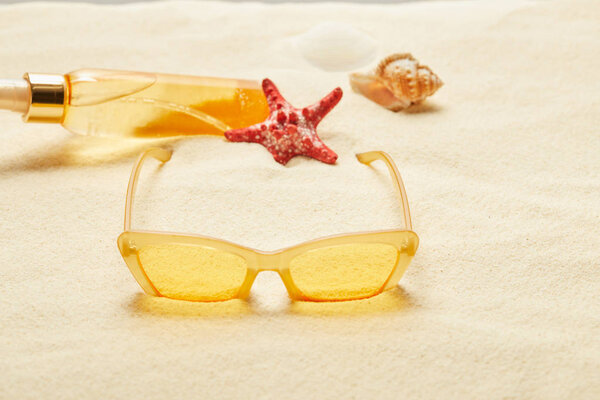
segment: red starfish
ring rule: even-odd
[[[285,165],[290,159],[297,155],[306,155],[326,163],[333,164],[337,161],[337,154],[327,147],[317,135],[316,127],[326,114],[338,103],[342,96],[342,90],[338,87],[317,103],[301,109],[293,107],[281,94],[273,82],[268,79],[264,79],[262,85],[270,110],[270,115],[264,122],[244,128],[226,131],[224,134],[227,139],[234,142],[250,142],[259,143],[266,147],[273,155],[274,159],[278,162]]]

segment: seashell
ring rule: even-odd
[[[293,38],[296,47],[304,59],[314,66],[326,71],[347,71],[367,65],[376,58],[378,47],[377,41],[365,33],[345,23],[325,22],[313,27],[304,33]]]
[[[393,111],[399,111],[413,104],[422,102],[425,98],[434,94],[444,84],[441,80],[429,67],[422,65],[409,53],[397,53],[384,58],[371,73],[354,73],[350,75],[350,82],[352,89],[378,104]]]

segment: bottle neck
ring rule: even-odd
[[[40,74],[26,73],[22,79],[0,79],[0,110],[7,110],[21,113],[25,122],[62,122],[65,110],[65,106],[68,101],[68,86],[66,82],[66,78],[62,75],[50,74]]]
[[[25,73],[24,79],[28,85],[29,99],[29,105],[27,111],[22,115],[25,122],[62,122],[66,104],[68,97],[68,88],[64,75],[51,74]]]

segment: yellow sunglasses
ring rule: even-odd
[[[160,148],[152,148],[141,154],[134,165],[128,186],[125,210],[124,232],[118,237],[118,247],[133,276],[147,294],[191,301],[218,301],[247,297],[258,273],[262,271],[275,271],[280,275],[291,299],[315,301],[340,301],[370,297],[395,286],[403,275],[418,247],[418,236],[413,232],[408,202],[402,179],[392,159],[383,151],[374,151],[357,154],[358,161],[368,165],[377,159],[385,162],[401,197],[405,229],[351,233],[321,238],[276,251],[260,251],[215,238],[197,235],[136,230],[131,229],[132,205],[140,171],[145,159],[150,156],[164,163],[171,158],[172,151]]]

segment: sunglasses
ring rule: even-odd
[[[131,230],[132,207],[138,179],[144,160],[148,157],[152,157],[164,163],[171,159],[172,151],[160,148],[152,148],[141,154],[134,165],[128,185],[125,212],[124,232],[118,237],[118,247],[133,276],[147,294],[175,299],[194,301],[218,301],[247,297],[258,273],[262,271],[275,271],[280,275],[291,299],[314,301],[340,301],[371,297],[396,286],[418,249],[418,236],[413,232],[408,202],[404,186],[397,168],[389,155],[379,150],[357,154],[358,161],[368,165],[377,159],[385,162],[401,198],[405,229],[350,233],[320,238],[276,251],[261,251],[207,236],[137,230]]]

